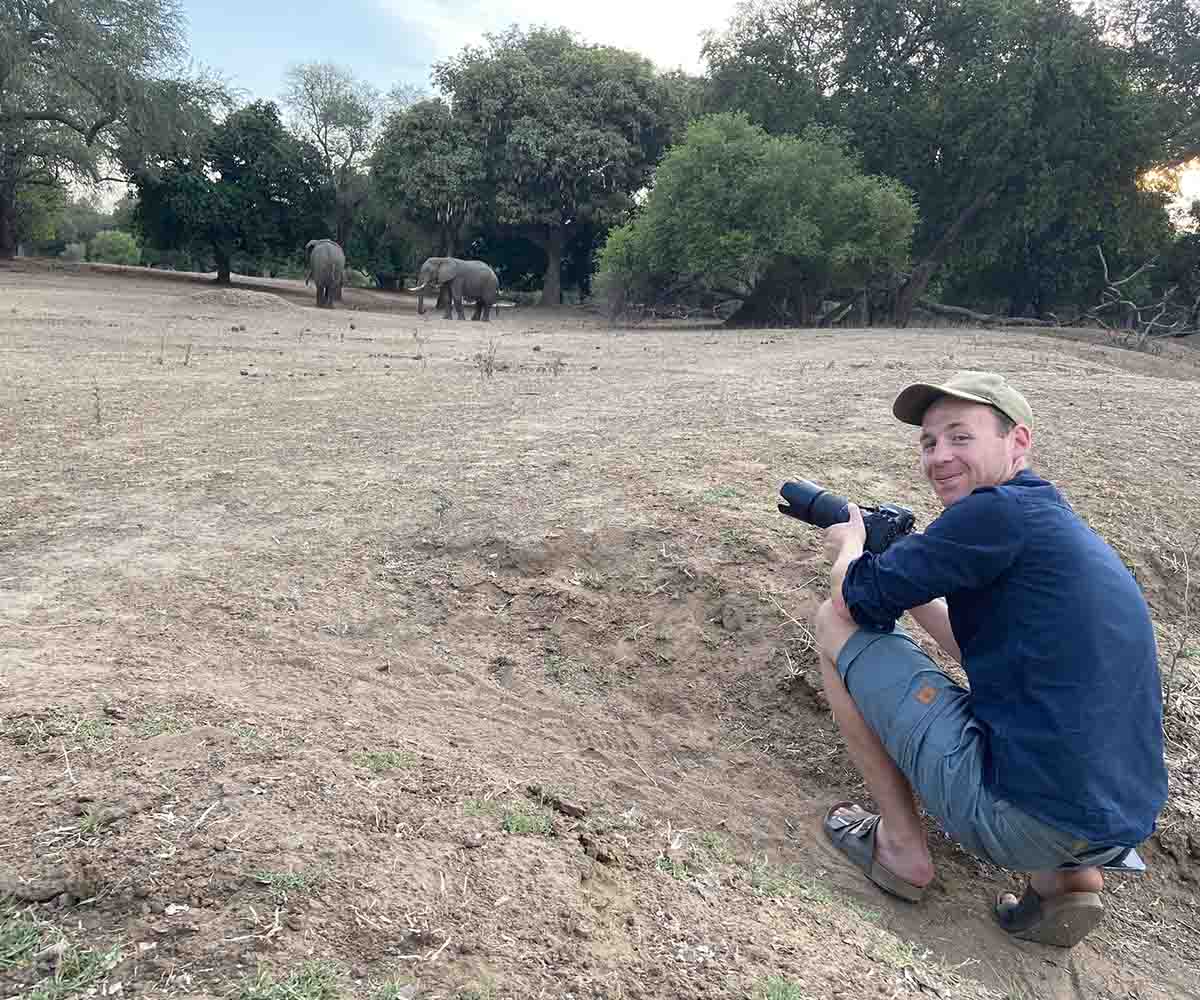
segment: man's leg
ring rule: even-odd
[[[911,785],[889,755],[878,737],[865,720],[850,695],[836,666],[837,655],[856,629],[835,611],[829,600],[818,611],[815,623],[825,693],[852,760],[879,807],[881,816],[876,843],[876,857],[885,867],[912,884],[922,886],[931,881],[934,871],[923,827],[918,815]]]

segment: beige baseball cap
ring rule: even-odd
[[[980,371],[960,371],[942,384],[918,383],[908,386],[896,398],[893,405],[893,413],[900,421],[921,427],[925,412],[937,399],[946,396],[992,406],[1003,413],[1016,423],[1032,427],[1033,413],[1027,400],[999,374]]]

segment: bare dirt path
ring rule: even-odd
[[[19,995],[59,963],[59,980],[157,996],[714,997],[775,997],[1194,997],[1200,964],[1197,619],[1184,600],[1200,524],[1200,369],[1186,349],[1158,358],[1025,333],[928,331],[732,332],[709,329],[615,331],[565,315],[510,310],[488,326],[390,311],[319,311],[275,294],[126,276],[0,269],[0,840],[0,892],[12,895],[0,940],[67,941],[48,956],[0,962],[0,996]],[[914,440],[887,415],[900,385],[966,367],[999,368],[1026,389],[1040,420],[1036,463],[1125,557],[1153,601],[1165,666],[1174,663],[1169,742],[1173,798],[1142,880],[1112,880],[1104,928],[1070,954],[1006,941],[989,923],[986,900],[1009,879],[936,838],[940,875],[929,902],[913,908],[886,899],[813,846],[812,817],[830,800],[860,794],[818,690],[806,625],[827,584],[817,533],[775,514],[773,496],[781,480],[807,476],[865,502],[892,500],[935,514],[915,472]]]

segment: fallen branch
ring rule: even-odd
[[[1051,327],[1059,326],[1058,321],[1021,317],[1011,317],[980,313],[966,308],[941,304],[921,297],[916,304],[923,309],[934,314],[952,318],[965,319],[984,326],[1018,326]]]

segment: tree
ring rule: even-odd
[[[905,264],[917,212],[909,192],[895,180],[865,175],[841,135],[814,126],[801,137],[772,136],[740,114],[724,113],[703,118],[690,126],[683,142],[669,152],[658,169],[654,187],[640,213],[632,222],[612,231],[601,256],[601,278],[620,295],[707,293],[743,301],[733,320],[740,324],[775,323],[811,324],[821,318],[822,302],[831,290],[860,293],[874,277]]]
[[[60,186],[68,176],[96,179],[108,163],[129,162],[168,136],[186,133],[197,111],[223,99],[225,89],[204,77],[183,78],[178,69],[184,53],[181,9],[175,0],[24,0],[0,4],[0,258],[13,256],[16,242],[16,208],[19,195],[33,187]]]
[[[1100,0],[1098,5],[1105,20],[1106,36],[1129,53],[1139,87],[1155,95],[1166,146],[1165,157],[1166,164],[1177,165],[1200,158],[1200,0]]]
[[[487,224],[508,228],[538,245],[546,253],[542,304],[559,304],[562,265],[567,238],[584,222],[607,226],[626,219],[634,193],[648,186],[653,168],[682,124],[684,111],[680,88],[655,72],[651,63],[641,56],[614,48],[584,44],[564,29],[535,28],[527,31],[514,26],[501,34],[488,35],[485,48],[466,47],[458,56],[434,66],[434,83],[450,98],[454,116],[461,119],[471,140],[481,147],[483,180],[475,203],[488,207]]]
[[[176,158],[135,175],[138,196],[134,222],[147,241],[160,249],[187,249],[211,253],[216,263],[219,283],[229,284],[234,255],[247,259],[296,255],[319,226],[328,193],[321,157],[316,148],[293,137],[283,126],[277,106],[270,102],[256,102],[227,116],[220,125],[214,125],[198,156]]]
[[[907,0],[885,5],[869,0],[748,0],[728,31],[707,44],[714,90],[770,127],[798,127],[796,108],[818,121],[845,129],[868,170],[897,177],[915,192],[923,214],[915,241],[918,260],[895,297],[894,319],[903,326],[934,275],[972,239],[976,250],[992,233],[1003,242],[1023,218],[1036,243],[1097,224],[1092,210],[1136,190],[1139,176],[1163,154],[1156,95],[1138,84],[1126,53],[1103,37],[1102,24],[1089,13],[1076,14],[1065,0]]]
[[[483,161],[478,139],[469,132],[470,125],[443,100],[435,98],[418,101],[391,113],[386,119],[371,164],[371,181],[382,203],[390,206],[395,217],[405,219],[427,232],[439,254],[454,257],[465,240],[468,227],[478,216],[479,199],[484,181]]]
[[[367,197],[367,185],[359,170],[373,148],[380,95],[371,85],[356,78],[350,70],[328,62],[308,62],[292,66],[286,73],[283,101],[291,113],[293,128],[319,151],[334,196],[333,213],[337,241],[345,247],[355,222],[356,215]]]
[[[60,187],[55,185],[30,186],[18,191],[13,214],[12,228],[17,246],[29,243],[39,246],[53,242],[56,232],[61,226],[67,207],[66,192]]]
[[[138,265],[141,261],[141,251],[134,237],[129,233],[117,230],[106,230],[97,234],[92,240],[88,248],[89,260],[126,265]]]

